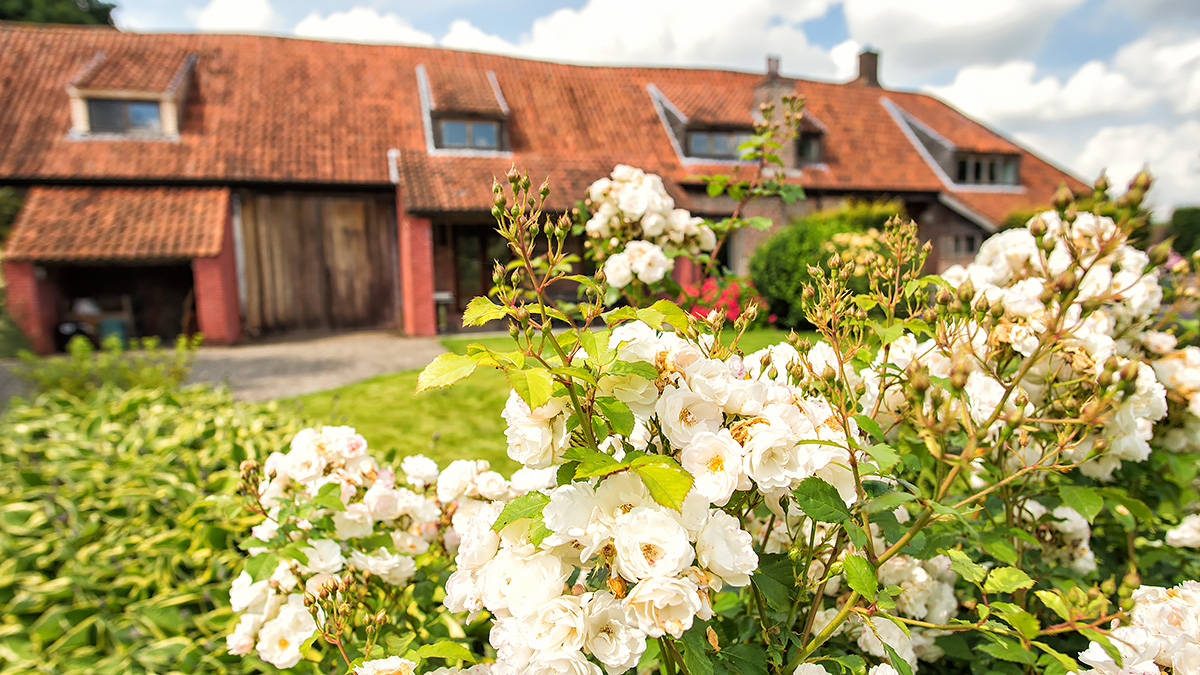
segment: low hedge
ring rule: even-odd
[[[5,477],[0,483],[0,667],[1,673],[245,673],[248,661],[224,654],[224,635],[230,628],[229,585],[243,558],[236,545],[249,526],[234,502],[239,461],[281,448],[301,425],[277,406],[236,403],[226,391],[203,387],[181,389],[119,388],[106,385],[81,397],[58,389],[29,402],[15,401],[0,422],[0,455]]]

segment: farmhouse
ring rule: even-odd
[[[784,154],[787,179],[805,187],[809,199],[794,205],[760,204],[760,213],[784,224],[789,217],[850,198],[900,198],[934,247],[931,264],[940,269],[972,256],[980,243],[1012,210],[1044,204],[1061,182],[1082,190],[1078,180],[929,95],[885,89],[878,80],[878,54],[864,51],[854,81],[834,83],[784,77],[772,58],[764,74],[698,69],[577,66],[434,48],[351,44],[270,37],[199,34],[139,34],[92,27],[42,27],[0,23],[0,183],[25,189],[25,202],[3,253],[9,310],[40,352],[53,350],[57,328],[63,320],[116,312],[135,334],[164,335],[199,329],[210,343],[231,343],[248,336],[312,329],[395,326],[413,335],[432,335],[453,325],[468,299],[487,290],[493,258],[505,257],[504,243],[491,231],[491,183],[514,166],[552,184],[551,209],[570,210],[592,181],[624,162],[660,174],[677,205],[708,217],[727,215],[732,204],[709,198],[697,176],[715,173],[750,175],[734,149],[751,128],[758,105],[795,92],[807,101],[802,134]],[[729,243],[729,264],[741,272],[763,232],[741,232]]]

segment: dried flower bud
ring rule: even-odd
[[[1105,173],[1102,172],[1093,184],[1093,190],[1098,195],[1102,195],[1106,193],[1110,187],[1110,184]]]

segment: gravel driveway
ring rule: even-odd
[[[445,350],[436,338],[408,338],[381,331],[366,331],[317,337],[294,337],[284,340],[227,347],[203,347],[197,354],[190,382],[228,382],[236,398],[258,401],[299,395],[334,388],[383,374],[422,368]]]
[[[257,401],[293,396],[334,388],[383,374],[422,368],[445,350],[436,338],[408,338],[384,331],[365,331],[332,335],[292,336],[288,338],[227,347],[201,347],[196,356],[190,382],[228,383],[237,399]],[[12,374],[12,362],[0,364],[0,411],[11,397],[23,393],[23,383]]]

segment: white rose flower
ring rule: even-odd
[[[262,616],[255,614],[243,614],[233,632],[226,637],[227,650],[230,654],[242,656],[249,654],[255,648],[257,632],[262,623]]]
[[[478,577],[483,602],[489,611],[503,618],[528,616],[553,599],[562,595],[565,582],[571,570],[565,567],[560,559],[552,554],[540,551],[527,556],[521,556],[508,549],[501,549],[493,559],[479,568]]]
[[[338,539],[344,540],[352,538],[369,536],[373,531],[373,519],[367,506],[362,503],[353,503],[346,507],[345,511],[334,513],[332,518],[335,526],[335,534]]]
[[[271,592],[268,579],[255,582],[247,572],[243,570],[233,581],[230,592],[231,609],[236,612],[262,613]]]
[[[750,436],[744,443],[744,472],[764,490],[787,487],[808,475],[805,463],[797,444],[799,440],[788,426],[778,421],[754,424],[750,428]]]
[[[1168,531],[1165,538],[1166,543],[1171,546],[1183,548],[1200,548],[1200,514],[1191,514],[1182,519],[1178,526]]]
[[[550,546],[555,546],[576,543],[583,549],[579,555],[581,563],[587,560],[600,544],[602,538],[606,540],[607,530],[596,519],[597,503],[595,493],[589,484],[577,482],[557,487],[550,494],[550,500],[543,510],[543,519],[545,526],[553,533],[546,537],[545,543]]]
[[[714,509],[710,512],[708,520],[699,533],[696,543],[696,556],[700,565],[718,576],[726,583],[733,586],[742,587],[749,584],[751,575],[758,567],[758,558],[753,548],[753,542],[750,534],[741,528],[738,519],[722,511]]]
[[[828,675],[828,671],[818,664],[814,663],[802,663],[793,671],[793,675]]]
[[[488,500],[505,500],[509,495],[509,485],[507,480],[497,471],[490,471],[481,472],[476,478],[476,489],[481,497]]]
[[[694,551],[689,542],[688,533],[676,519],[661,510],[650,507],[638,507],[616,519],[613,537],[616,553],[614,567],[619,574],[629,581],[639,581],[651,576],[670,577],[679,574],[691,564],[694,558]]]
[[[681,449],[690,444],[697,434],[705,431],[716,433],[723,422],[722,410],[715,404],[690,390],[684,383],[679,386],[668,385],[663,391],[656,405],[656,411],[665,436],[675,448]]]
[[[562,595],[549,601],[528,617],[525,623],[527,644],[537,652],[570,651],[579,651],[583,646],[586,636],[587,624],[584,606],[588,599],[584,596]]]
[[[692,625],[694,617],[702,608],[698,586],[687,578],[648,577],[637,584],[624,599],[623,605],[628,614],[636,621],[639,629],[648,637],[657,638],[667,634],[679,639]]]
[[[285,472],[293,480],[302,484],[316,480],[323,476],[326,466],[326,461],[313,445],[303,445],[299,447],[293,447],[286,456]]]
[[[454,460],[438,476],[436,489],[438,501],[447,504],[463,496],[469,495],[474,492],[475,478],[482,471],[489,470],[487,462],[479,460]]]
[[[598,592],[593,594],[585,606],[587,626],[584,648],[601,662],[609,675],[620,675],[636,665],[646,648],[646,636],[641,630],[627,622],[625,612],[620,603],[609,592]]]
[[[682,467],[695,478],[692,490],[701,495],[711,503],[721,506],[726,504],[743,479],[742,462],[742,447],[733,438],[729,430],[722,428],[716,433],[704,431],[696,435],[690,444],[683,449],[680,458]]]
[[[640,506],[651,506],[655,504],[640,477],[627,472],[604,478],[597,487],[595,493],[597,510],[596,517],[604,527],[611,529],[618,518]]]
[[[407,531],[397,530],[391,533],[393,548],[397,552],[412,556],[420,555],[428,551],[430,547],[430,543],[425,538]]]
[[[366,570],[379,577],[389,584],[400,586],[406,585],[416,571],[416,565],[411,557],[398,554],[381,547],[369,555],[358,551],[352,551],[348,563],[359,569]]]
[[[417,664],[397,656],[391,656],[386,658],[365,661],[359,666],[355,667],[353,671],[354,675],[412,675]]]
[[[400,492],[382,482],[375,482],[366,492],[363,497],[362,502],[369,512],[373,520],[380,521],[390,521],[401,515]]]
[[[868,671],[868,675],[899,675],[898,671],[891,665],[886,663],[882,663],[871,667]]]
[[[259,641],[256,648],[259,658],[283,670],[295,666],[301,658],[300,645],[316,632],[317,627],[307,608],[303,603],[303,596],[299,594],[291,594],[276,616],[261,627],[258,635]]]
[[[319,573],[334,574],[340,572],[346,562],[339,542],[327,539],[308,540],[308,545],[299,550],[306,555],[308,562],[302,566],[307,573]]]
[[[1200,675],[1200,637],[1189,641],[1181,641],[1171,649],[1171,667],[1175,675]]]
[[[565,426],[566,417],[563,413],[563,402],[557,399],[552,399],[532,412],[523,399],[515,391],[510,393],[502,415],[507,424],[505,434],[508,444],[508,455],[514,460],[530,468],[538,469],[552,466],[560,457],[570,439]]]
[[[623,288],[633,281],[634,274],[631,264],[630,257],[624,253],[617,253],[608,257],[605,261],[603,267],[605,278],[608,284],[615,288]]]
[[[423,455],[419,454],[405,457],[400,464],[401,471],[410,485],[420,488],[435,484],[439,470],[437,463],[433,460]]]
[[[552,466],[541,469],[534,469],[523,467],[514,472],[510,479],[510,487],[516,494],[525,494],[529,492],[551,489],[557,485],[557,467]]]

